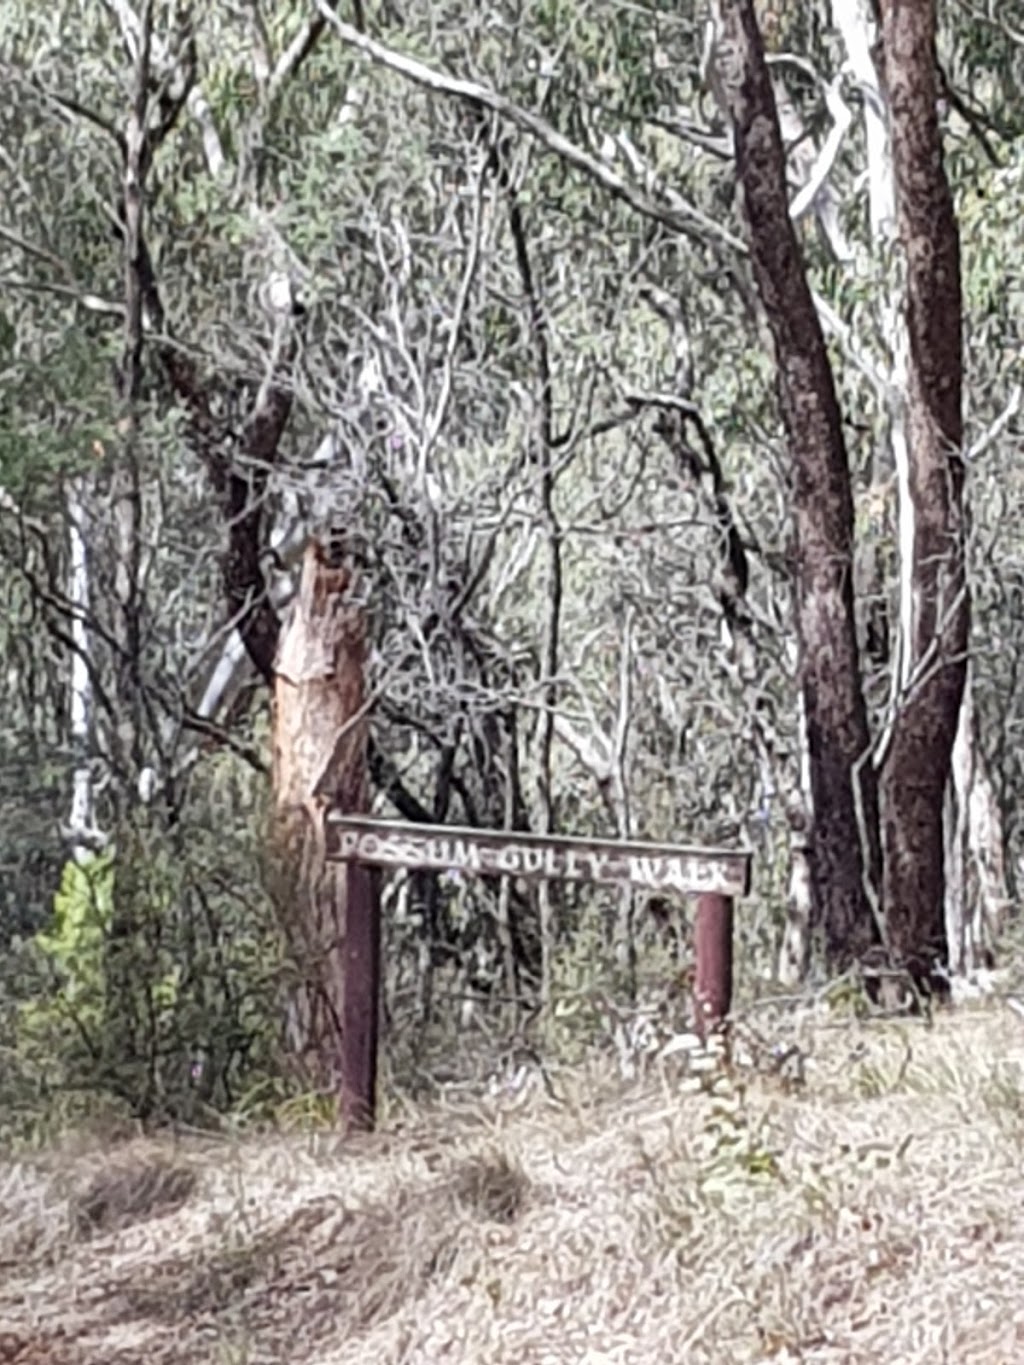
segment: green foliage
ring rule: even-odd
[[[310,22],[303,0],[276,0],[259,8],[205,5],[194,15],[199,85],[155,155],[144,220],[169,332],[212,395],[206,440],[233,461],[270,353],[259,293],[269,265],[295,269],[309,306],[291,379],[295,405],[266,490],[259,553],[297,505],[349,526],[367,549],[376,745],[422,804],[446,792],[445,819],[536,824],[539,717],[550,694],[575,743],[557,742],[552,763],[555,823],[583,832],[609,833],[624,810],[639,834],[697,839],[745,830],[761,768],[786,792],[798,754],[790,645],[789,493],[776,407],[774,356],[739,290],[747,265],[646,220],[514,127],[363,60],[327,29],[274,94],[262,78]],[[0,15],[10,95],[0,110],[0,271],[0,488],[16,505],[0,507],[0,701],[9,735],[0,747],[0,932],[33,934],[48,906],[62,845],[43,834],[66,799],[69,759],[66,476],[92,475],[90,664],[97,680],[97,760],[122,721],[118,688],[129,661],[150,714],[136,739],[171,791],[172,817],[117,830],[117,855],[62,867],[51,917],[31,945],[34,967],[47,981],[19,1013],[21,1050],[49,1085],[106,1087],[132,1111],[304,1113],[277,1058],[281,953],[258,874],[263,779],[216,753],[191,754],[198,702],[238,603],[226,603],[220,573],[227,523],[149,333],[144,350],[144,420],[139,423],[140,658],[121,656],[109,479],[118,468],[115,371],[123,344],[123,249],[109,218],[122,192],[121,150],[132,74],[116,6],[67,7],[59,22],[19,0]],[[674,129],[690,124],[721,143],[717,111],[700,75],[700,7],[536,0],[479,7],[451,0],[366,16],[375,37],[441,71],[491,84],[657,200],[667,190],[741,232],[732,162]],[[971,356],[970,423],[980,432],[999,415],[1020,363],[1021,225],[1019,46],[1001,25],[946,7],[943,59],[952,77],[987,108],[1003,170],[991,169],[974,133],[950,116],[947,147],[962,217]],[[419,1054],[423,1036],[447,1054],[455,1000],[513,987],[487,889],[389,924],[391,1049]],[[850,357],[884,357],[883,303],[893,266],[868,238],[862,133],[856,114],[831,174],[857,264],[832,262],[809,221],[799,228],[813,283],[850,332],[831,346],[854,462],[867,468],[882,440],[884,398]],[[1006,734],[1000,769],[1009,807],[1024,786],[1015,733],[1022,565],[1019,440],[1011,427],[971,483],[979,546],[998,545],[999,564],[978,565],[976,646],[994,657],[977,688],[988,734]],[[663,992],[673,966],[644,941],[638,982],[612,904],[555,898],[545,1043],[574,1057],[607,1025],[594,1000]],[[710,478],[685,469],[694,433],[666,443],[655,410],[623,411],[623,394],[659,393],[694,402],[706,425],[749,560],[754,645],[747,676],[721,638],[721,535]],[[761,979],[785,898],[789,829],[776,799],[757,864],[761,909],[745,908],[736,942]],[[828,82],[844,59],[826,4],[787,5],[768,46],[798,55]],[[544,392],[551,395],[558,448],[551,535],[527,458]],[[246,686],[211,727],[265,757],[262,698]],[[179,94],[173,7],[156,7],[154,91]],[[829,119],[818,82],[780,64],[817,147]],[[543,677],[556,539],[562,567],[557,679]],[[520,991],[530,995],[536,914],[518,903]],[[490,139],[499,137],[525,236],[515,240],[506,185],[486,166]],[[325,433],[339,430],[353,457],[321,472],[308,462]],[[892,535],[872,504],[858,509],[862,541]],[[116,772],[113,808],[131,806],[135,773]],[[435,478],[449,499],[425,509],[419,488]],[[363,393],[358,376],[372,356],[380,391]],[[877,552],[883,591],[891,580],[892,553]],[[775,753],[765,754],[757,718],[769,719]],[[207,157],[211,131],[225,156],[221,171]]]
[[[72,1025],[74,1034],[84,1038],[99,1039],[109,1003],[110,940],[114,912],[117,866],[113,851],[66,862],[54,901],[52,926],[35,934],[34,943],[51,969],[57,987],[49,999],[26,1004],[23,1011],[23,1035],[30,1044]],[[178,1002],[181,968],[177,963],[160,963],[160,971],[147,970],[149,999],[154,1009],[151,1017],[158,1028],[172,1014]],[[166,915],[169,901],[155,898],[154,876],[160,863],[149,864],[150,913]]]
[[[122,831],[117,850],[66,863],[53,902],[52,919],[30,944],[42,982],[18,1009],[16,1055],[50,1105],[68,1092],[109,1094],[137,1115],[177,1113],[197,1122],[213,1110],[251,1105],[251,1098],[277,1073],[278,962],[271,918],[255,913],[255,904],[224,893],[210,841],[194,830],[198,859],[169,840],[164,832],[135,822]]]
[[[115,865],[113,852],[106,851],[97,855],[86,855],[80,860],[68,860],[62,872],[60,887],[54,897],[52,929],[35,935],[36,944],[55,970],[60,983],[59,997],[63,1005],[77,1016],[83,1027],[95,1027],[101,1017],[105,999],[104,948],[109,931],[113,905]]]

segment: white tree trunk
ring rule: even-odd
[[[889,257],[896,237],[895,188],[883,93],[872,50],[878,36],[870,0],[832,0],[833,21],[842,36],[850,69],[862,92],[867,164],[867,185],[872,247]],[[914,514],[909,492],[909,458],[903,413],[907,388],[907,344],[899,291],[892,287],[882,305],[882,331],[889,353],[883,377],[889,409],[889,443],[897,479],[899,554],[899,628],[896,634],[897,657],[893,671],[892,709],[908,681],[913,660],[904,642],[909,639],[914,611],[912,569],[914,534]]]
[[[1000,937],[1010,903],[1007,881],[1002,817],[994,788],[978,744],[972,677],[969,669],[953,754],[952,780],[946,806],[946,898],[945,911],[950,974],[966,976],[987,965]]]
[[[805,976],[810,965],[811,931],[813,911],[812,887],[809,857],[809,832],[813,818],[813,801],[803,695],[798,689],[798,702],[799,786],[785,794],[785,805],[789,836],[790,875],[786,906],[786,916],[776,973],[780,984],[790,987],[797,985]],[[790,663],[796,669],[796,650],[792,647]]]
[[[810,928],[812,912],[812,900],[810,870],[806,843],[799,843],[794,837],[790,847],[790,876],[786,908],[786,919],[776,975],[781,985],[795,987],[806,975],[810,953]]]
[[[69,483],[65,498],[68,532],[68,569],[67,594],[71,615],[70,633],[73,646],[70,662],[69,689],[69,721],[73,758],[72,793],[67,830],[74,858],[82,862],[102,841],[96,828],[94,779],[91,762],[92,748],[93,695],[89,664],[90,647],[88,625],[90,598],[88,559],[88,488],[85,478],[75,478]]]

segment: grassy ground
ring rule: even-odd
[[[1003,1003],[922,1023],[840,1023],[806,1014],[771,1026],[772,1040],[794,1045],[783,1067],[764,1054],[710,1083],[685,1074],[678,1057],[653,1064],[644,1079],[624,1085],[602,1063],[552,1078],[553,1087],[394,1117],[382,1133],[341,1143],[330,1135],[86,1142],[0,1164],[0,1365],[195,1365],[202,1362],[320,1365],[597,1362],[791,1362],[986,1365],[1024,1361],[1024,1021]]]

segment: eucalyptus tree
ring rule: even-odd
[[[921,978],[937,963],[962,970],[978,960],[986,934],[977,915],[968,913],[965,850],[969,847],[979,903],[989,913],[988,938],[1006,902],[1002,831],[965,681],[969,642],[968,535],[963,478],[970,451],[985,448],[1012,421],[1020,395],[1005,390],[991,430],[973,444],[964,436],[962,273],[959,234],[947,170],[957,129],[998,165],[1013,149],[992,146],[1010,127],[951,82],[940,63],[951,49],[953,69],[971,51],[975,90],[992,91],[991,75],[977,59],[977,14],[947,34],[940,50],[934,5],[876,7],[861,3],[832,6],[839,55],[818,40],[813,63],[791,52],[807,23],[783,9],[762,32],[752,5],[722,7],[729,39],[721,50],[720,87],[733,115],[755,270],[775,336],[784,414],[798,474],[794,489],[799,578],[806,576],[802,635],[813,817],[812,865],[829,956],[835,963],[855,957],[873,936]],[[878,290],[875,304],[857,299],[862,323],[843,338],[847,372],[859,373],[881,415],[880,439],[861,475],[852,470],[832,377],[803,278],[810,269],[788,224],[801,195],[786,208],[786,161],[774,114],[787,114],[775,70],[820,83],[833,127],[821,145],[818,184],[842,185],[845,164],[840,150],[854,121],[843,80],[852,78],[863,116],[869,235],[842,213],[827,238],[838,280],[871,279]],[[878,581],[877,540],[855,559],[853,484],[864,476],[870,498],[886,503],[894,492],[898,593],[890,645],[885,586]],[[860,671],[850,579],[875,593],[875,605],[860,614],[868,668],[890,681],[887,701]],[[845,653],[816,647],[817,615],[830,600],[832,620],[843,633]],[[815,713],[839,705],[854,727],[827,726],[824,744]],[[812,439],[813,413],[828,413],[828,429]],[[837,571],[824,595],[812,575]],[[844,732],[848,743],[832,762],[832,746]],[[845,52],[845,62],[833,78],[828,69]],[[866,743],[865,717],[871,715],[873,737]],[[875,336],[862,324],[873,310]]]
[[[339,532],[372,588],[373,771],[379,790],[407,816],[511,825],[614,822],[621,831],[743,819],[744,795],[661,779],[692,731],[703,763],[708,736],[731,719],[680,700],[704,689],[692,662],[713,638],[723,596],[700,583],[718,568],[724,481],[713,425],[673,385],[691,378],[686,352],[703,326],[660,287],[684,240],[706,253],[699,290],[714,305],[724,235],[711,214],[646,190],[643,154],[616,117],[577,118],[577,92],[604,69],[614,91],[655,112],[642,72],[643,27],[610,37],[592,22],[561,53],[563,89],[536,55],[563,43],[555,17],[538,9],[536,32],[478,26],[466,53],[515,92],[499,108],[479,81],[442,102],[409,82],[379,43],[368,55],[338,47],[326,16],[285,6],[247,21],[220,11],[197,26],[163,5],[113,5],[62,17],[59,36],[27,11],[5,52],[17,96],[5,145],[12,148],[4,246],[17,312],[13,354],[24,367],[34,337],[88,338],[81,400],[99,415],[95,431],[75,422],[77,495],[89,510],[63,519],[67,543],[28,584],[49,622],[75,624],[59,638],[87,727],[71,726],[97,783],[85,843],[118,838],[123,925],[132,928],[127,886],[148,855],[127,842],[143,794],[164,828],[183,821],[204,786],[210,744],[259,763],[251,679],[270,677],[295,564],[311,532]],[[577,908],[542,907],[544,924],[506,887],[495,938],[503,976],[513,988],[554,971],[552,957]],[[26,389],[12,423],[35,464],[12,496],[11,525],[23,533],[44,506],[49,529],[62,525],[31,437],[39,412]],[[460,911],[430,885],[419,898],[431,954]],[[693,598],[681,648],[666,624],[665,600]],[[68,421],[75,410],[66,366],[51,368],[55,405]],[[746,578],[750,551],[733,522],[725,570]],[[88,583],[74,587],[77,534],[87,545]],[[73,147],[81,176],[62,186],[57,166]],[[693,30],[675,25],[666,39],[684,55]],[[724,386],[714,401],[731,406],[730,375],[711,361]],[[639,697],[653,724],[630,724]],[[666,684],[673,669],[692,679],[681,691]],[[564,181],[562,153],[582,179]],[[593,795],[567,779],[582,769]],[[693,506],[680,520],[675,489]]]
[[[192,12],[171,4],[112,1],[83,10],[10,9],[4,43],[2,266],[5,278],[2,542],[8,584],[47,626],[47,645],[20,627],[7,678],[21,720],[56,755],[68,853],[83,857],[126,818],[141,841],[189,828],[223,791],[248,878],[267,759],[267,697],[302,558],[313,536],[345,557],[367,624],[368,753],[376,804],[417,820],[758,840],[772,911],[791,862],[796,912],[807,851],[827,955],[842,966],[882,934],[887,904],[914,861],[898,775],[911,773],[897,729],[940,675],[916,677],[927,621],[893,651],[895,504],[888,473],[924,449],[901,392],[923,393],[902,340],[899,277],[886,242],[899,236],[886,159],[901,135],[887,119],[866,7],[775,6],[763,22],[770,60],[759,94],[785,140],[772,146],[773,228],[745,233],[735,195],[751,164],[722,111],[713,40],[690,11],[549,4],[380,10],[280,3]],[[436,973],[475,996],[530,997],[587,971],[573,938],[629,956],[636,906],[533,903],[505,886],[494,904],[430,878],[395,890],[389,1010],[433,1018]],[[782,306],[803,305],[800,354],[834,396],[818,412],[829,467],[791,456],[779,429],[771,335],[758,298],[789,251]],[[996,19],[973,13],[950,30],[947,100],[971,150],[996,136],[1002,161],[1014,135],[1009,102],[994,133],[958,92],[1015,39]],[[935,928],[933,880],[926,913],[893,928],[901,953],[921,950]],[[983,734],[1009,684],[976,672]],[[995,422],[1007,397],[994,373],[974,428]],[[874,793],[880,777],[892,860],[884,873]],[[783,415],[794,422],[799,375],[782,363]],[[983,183],[967,154],[954,166],[964,183]],[[64,672],[38,689],[47,650]],[[774,916],[743,930],[775,938]]]

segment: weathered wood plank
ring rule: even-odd
[[[483,831],[451,826],[432,826],[375,820],[330,811],[325,824],[326,857],[333,861],[352,861],[383,867],[402,867],[491,876],[509,875],[531,880],[574,880],[609,886],[629,885],[655,891],[740,897],[749,894],[751,862],[750,852],[635,841],[608,841],[575,837],[538,836],[515,832]]]

